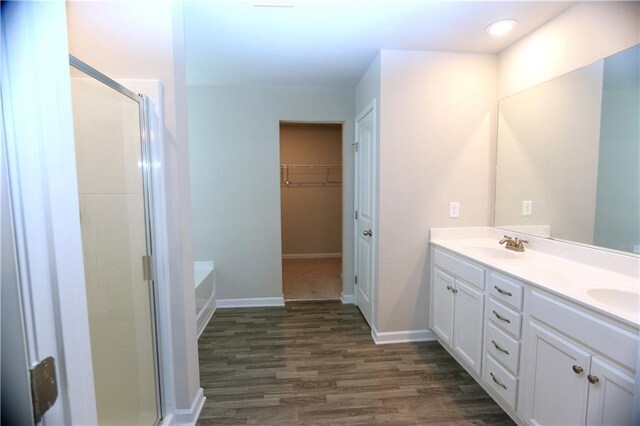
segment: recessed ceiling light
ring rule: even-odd
[[[493,23],[486,28],[486,32],[494,36],[500,36],[505,34],[512,30],[517,24],[517,20],[509,19],[507,20],[503,20]]]

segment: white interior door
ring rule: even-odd
[[[355,196],[356,222],[355,227],[355,268],[357,282],[355,288],[357,304],[369,325],[373,326],[375,267],[375,232],[374,228],[375,218],[375,127],[375,102],[373,102],[359,115],[356,121],[356,151],[355,155],[356,187]]]

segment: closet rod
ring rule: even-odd
[[[283,168],[341,168],[342,166],[343,165],[335,164],[281,164],[280,167]]]

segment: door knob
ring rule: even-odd
[[[581,374],[583,372],[583,368],[577,365],[573,365],[572,368],[575,374]]]
[[[589,382],[592,384],[595,384],[599,382],[599,378],[596,376],[589,374],[587,377]]]
[[[371,229],[363,231],[363,235],[366,236],[367,236],[371,237],[372,235],[372,230]]]

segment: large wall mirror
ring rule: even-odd
[[[594,63],[504,99],[499,104],[495,218],[496,227],[631,253],[640,253],[640,44]]]

